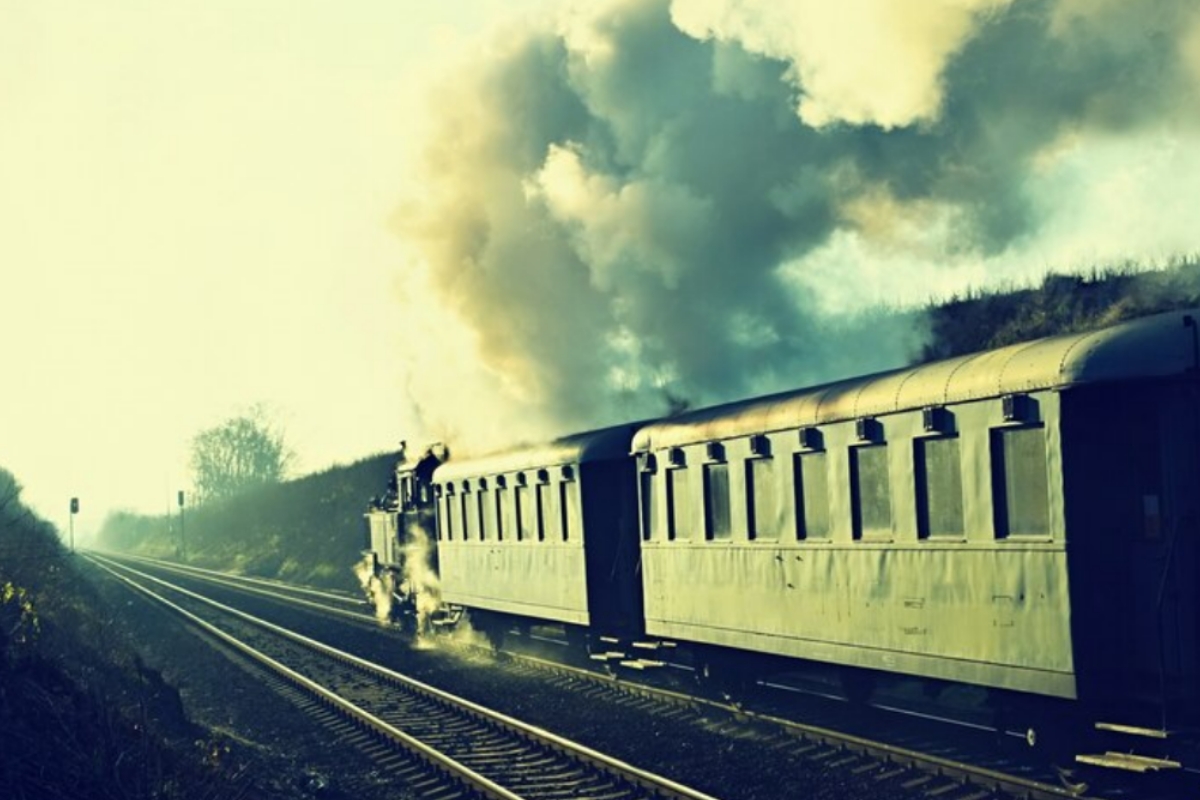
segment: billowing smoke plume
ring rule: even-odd
[[[921,326],[854,315],[881,303],[911,305],[945,293],[1118,258],[1154,258],[1195,250],[1200,177],[1200,10],[1193,0],[937,0],[919,4],[881,0],[620,0],[506,33],[445,80],[435,100],[420,196],[409,198],[397,215],[397,229],[419,256],[408,277],[410,298],[434,296],[440,320],[413,304],[410,314],[427,325],[412,354],[413,392],[439,433],[482,433],[468,412],[493,424],[497,438],[518,434],[502,410],[515,407],[560,429],[662,412],[667,395],[706,403],[897,365],[914,352]]]
[[[407,525],[407,536],[403,549],[403,572],[401,584],[398,589],[401,594],[411,599],[412,608],[416,616],[417,642],[425,642],[431,632],[430,623],[432,615],[441,608],[440,584],[437,573],[432,569],[433,540],[423,527],[414,522]]]
[[[393,590],[391,576],[386,573],[379,575],[375,575],[373,555],[367,554],[364,558],[355,564],[353,570],[367,600],[374,607],[376,619],[382,624],[390,622],[392,603],[392,594]]]

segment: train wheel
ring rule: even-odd
[[[717,648],[705,648],[697,652],[697,657],[695,673],[698,681],[705,689],[718,693],[728,700],[736,702],[747,694],[754,681],[752,672],[743,659]]]
[[[876,686],[876,675],[867,670],[852,668],[845,668],[840,673],[840,682],[842,692],[847,701],[855,705],[864,705],[868,704],[874,693]]]
[[[503,617],[483,611],[471,611],[469,622],[474,629],[484,636],[493,651],[498,652],[502,650],[509,625]]]

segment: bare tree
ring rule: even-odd
[[[199,433],[193,438],[190,464],[197,501],[201,503],[224,500],[257,486],[280,482],[286,475],[293,456],[282,435],[269,421],[263,407],[255,406],[245,413]]]

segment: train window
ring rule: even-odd
[[[573,523],[572,520],[581,520],[579,501],[578,484],[572,481],[565,481],[559,484],[560,496],[561,537],[563,541],[569,540]],[[577,536],[583,531],[579,530]]]
[[[557,502],[552,483],[538,483],[538,509],[541,514],[541,526],[542,532],[548,540],[562,539],[563,513],[553,504]]]
[[[498,484],[495,494],[496,504],[495,510],[496,516],[496,537],[497,541],[504,541],[505,530],[510,531],[514,529],[513,524],[509,521],[511,517],[511,505],[507,489],[503,486]]]
[[[746,463],[746,494],[749,538],[753,540],[776,540],[780,537],[782,508],[774,457],[748,459]]]
[[[888,452],[886,444],[852,447],[850,463],[854,538],[890,537],[892,533],[892,517]]]
[[[537,537],[539,541],[543,541],[550,537],[546,528],[553,525],[555,517],[550,506],[552,499],[549,483],[540,482],[535,486],[537,507]]]
[[[442,494],[438,496],[438,538],[444,540],[449,538],[450,522],[449,517],[450,499],[448,495]]]
[[[918,536],[923,539],[944,537],[959,538],[964,537],[963,501],[960,447],[958,438],[925,438],[914,440],[914,456],[917,497]]]
[[[491,492],[481,488],[477,495],[478,501],[477,508],[479,520],[480,540],[495,540],[495,522],[494,507],[491,501]]]
[[[996,429],[992,431],[992,476],[996,538],[1019,536],[1045,537],[1050,535],[1046,440],[1044,428],[1039,427]]]
[[[714,463],[704,465],[703,479],[704,485],[705,517],[705,528],[706,538],[710,540],[727,540],[731,538],[731,521],[729,472],[727,463]]]
[[[517,523],[517,510],[516,487],[505,488],[504,495],[504,506],[499,515],[504,519],[500,526],[509,537],[515,537],[521,530]]]
[[[830,531],[828,485],[827,480],[828,470],[825,452],[796,453],[793,458],[794,474],[794,497],[796,512],[797,538],[805,540],[823,539],[828,537]]]
[[[661,531],[659,525],[658,500],[654,481],[655,473],[644,471],[639,474],[640,487],[642,535],[644,540],[661,539]]]
[[[457,496],[451,493],[446,496],[446,526],[447,540],[453,540],[455,531],[458,526],[456,518],[458,514],[459,507]]]
[[[466,541],[471,539],[473,535],[473,530],[477,525],[476,509],[472,495],[469,491],[465,491],[460,495],[462,527],[462,539]]]
[[[667,473],[667,488],[668,538],[674,540],[691,539],[694,525],[692,517],[691,493],[689,489],[690,473],[686,467],[671,468]]]
[[[531,499],[529,485],[517,485],[515,492],[517,517],[516,521],[517,539],[521,541],[534,541],[537,536],[539,525],[538,514],[539,510]]]

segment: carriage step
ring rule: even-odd
[[[1103,754],[1083,754],[1077,755],[1075,760],[1079,763],[1140,773],[1155,772],[1162,770],[1181,769],[1181,763],[1173,760],[1141,756],[1134,754],[1109,751]]]
[[[659,668],[664,666],[665,662],[659,660],[639,659],[634,660],[625,660],[620,662],[621,666],[638,670],[644,670],[650,668]]]
[[[1161,729],[1147,728],[1123,724],[1102,722],[1095,722],[1095,729],[1105,731],[1157,739],[1166,739],[1170,736],[1168,731]]]

